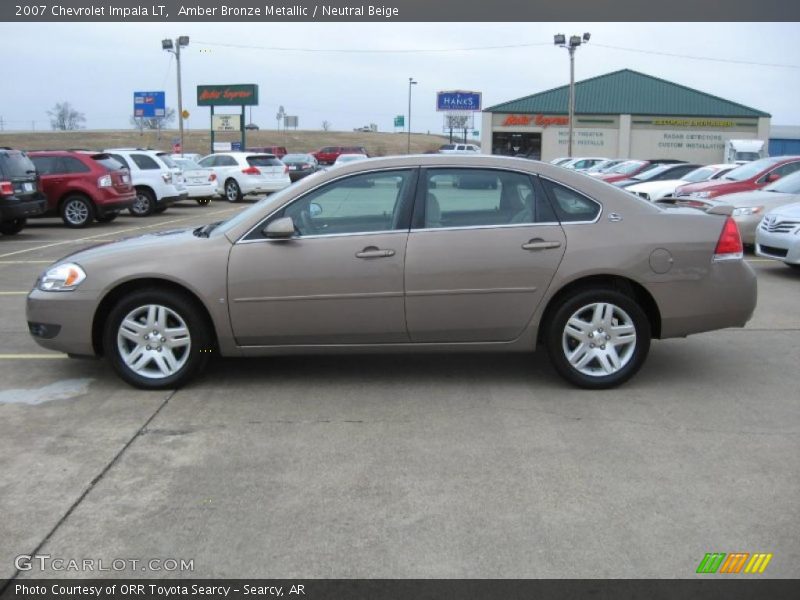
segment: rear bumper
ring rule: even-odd
[[[279,191],[290,185],[291,181],[288,175],[285,178],[273,180],[265,180],[257,181],[249,180],[244,180],[240,182],[241,188],[242,195],[261,193],[266,193]]]
[[[0,200],[0,221],[5,222],[20,218],[34,217],[43,214],[47,209],[47,201],[45,195],[41,195],[35,198],[22,200],[18,199],[6,199]]]
[[[199,198],[210,198],[219,195],[218,189],[216,183],[208,183],[210,184],[187,185],[188,198],[192,199]]]

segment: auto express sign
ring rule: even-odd
[[[453,112],[468,111],[476,112],[481,110],[481,106],[482,96],[481,92],[467,91],[455,90],[457,91],[443,91],[437,92],[437,111],[449,111]]]
[[[254,84],[232,84],[228,85],[197,85],[197,106],[251,106],[258,105],[258,85]]]

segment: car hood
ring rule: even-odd
[[[663,180],[659,181],[643,182],[631,185],[626,188],[630,191],[639,192],[648,192],[655,191],[667,188],[668,189],[688,183],[680,179],[675,179],[673,180]]]
[[[797,203],[788,204],[777,208],[770,211],[768,214],[773,215],[779,215],[783,217],[787,217],[793,219],[800,219],[800,202],[795,202]]]
[[[728,187],[738,186],[742,184],[746,184],[748,180],[738,181],[727,180],[723,178],[721,179],[692,183],[682,186],[681,192],[695,192],[718,189],[724,189]]]
[[[760,190],[754,190],[756,191],[740,192],[725,195],[719,198],[718,202],[736,207],[745,207],[767,205],[777,203],[785,203],[800,200],[800,195],[796,195],[777,192],[772,192]]]
[[[98,260],[116,259],[120,261],[129,261],[131,256],[142,253],[154,256],[169,256],[169,252],[176,246],[187,243],[192,239],[203,240],[207,238],[199,238],[192,233],[195,228],[186,228],[162,231],[125,238],[118,241],[97,244],[64,257],[57,262],[63,262],[68,260],[83,265],[92,263]]]

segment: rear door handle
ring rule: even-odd
[[[557,248],[561,246],[561,242],[557,241],[545,241],[540,238],[535,238],[522,245],[522,249],[529,250],[537,250],[550,249]]]
[[[396,251],[389,249],[380,249],[374,246],[370,246],[365,248],[361,251],[356,253],[355,255],[357,258],[366,259],[375,258],[390,257],[394,255]]]

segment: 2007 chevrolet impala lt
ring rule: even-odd
[[[320,352],[425,351],[530,351],[544,345],[556,370],[571,383],[588,388],[606,388],[625,382],[643,365],[652,338],[670,338],[727,327],[742,327],[756,307],[756,276],[743,258],[737,225],[722,209],[711,215],[691,208],[662,209],[601,181],[547,164],[505,157],[432,155],[371,159],[319,173],[257,203],[228,220],[198,228],[150,234],[84,250],[61,260],[41,275],[27,299],[28,329],[40,345],[76,356],[105,356],[124,381],[142,388],[178,387],[199,373],[211,355],[250,356]]]

